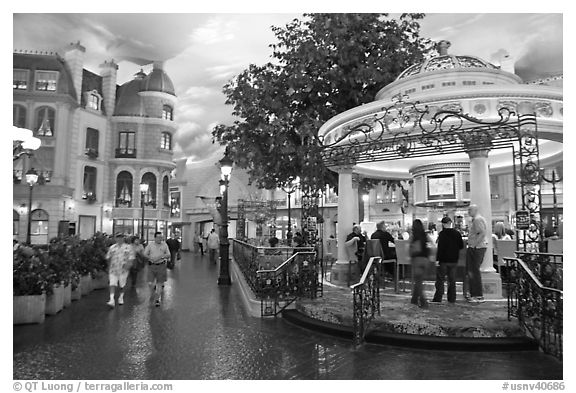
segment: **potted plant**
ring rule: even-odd
[[[46,274],[47,270],[45,258],[30,247],[21,246],[13,252],[13,324],[38,323],[42,323],[45,317],[46,295]]]
[[[77,246],[77,256],[74,261],[74,269],[77,273],[79,277],[79,284],[80,292],[82,296],[87,295],[92,289],[92,275],[91,254],[93,250],[93,247],[89,241],[90,240],[80,240]]]
[[[108,236],[102,233],[96,233],[90,240],[92,244],[91,262],[92,268],[93,289],[101,289],[108,288],[109,284],[109,280],[107,271],[108,269],[108,263],[106,259],[106,255],[110,244]]]
[[[71,260],[71,248],[64,238],[53,238],[48,246],[47,269],[47,286],[46,313],[53,316],[63,309],[64,305],[65,291],[65,287],[69,284],[72,267]]]

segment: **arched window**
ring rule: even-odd
[[[170,207],[169,188],[169,180],[168,176],[164,176],[163,181],[162,190],[163,200],[164,206]]]
[[[26,108],[22,105],[14,104],[13,107],[13,125],[17,127],[26,128]]]
[[[55,127],[55,109],[48,107],[42,107],[37,110],[36,115],[36,128],[35,128],[37,136],[53,136]]]
[[[127,171],[123,171],[118,174],[117,178],[116,189],[116,207],[131,207],[132,205],[133,178],[131,173]]]
[[[156,193],[157,189],[156,180],[156,176],[150,172],[146,172],[142,177],[142,183],[148,184],[148,193],[144,196],[144,200],[145,204],[150,205],[156,207]]]
[[[162,114],[162,119],[169,120],[173,120],[173,109],[172,107],[168,105],[164,105],[163,107]]]
[[[161,137],[161,141],[160,148],[162,149],[171,150],[171,143],[172,135],[168,132],[162,132]]]
[[[48,233],[49,215],[45,210],[41,209],[36,209],[31,212],[31,225],[30,238],[31,244],[48,244]]]

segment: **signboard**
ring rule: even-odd
[[[432,176],[428,176],[427,180],[428,182],[428,200],[451,199],[455,199],[455,177],[452,173],[451,175]]]
[[[516,221],[516,229],[521,230],[525,230],[529,229],[530,221],[530,214],[528,211],[520,210],[515,213]]]

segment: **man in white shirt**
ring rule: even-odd
[[[148,279],[151,295],[154,290],[154,301],[156,306],[160,306],[161,302],[161,296],[167,276],[167,262],[170,258],[170,254],[168,246],[163,240],[162,232],[156,232],[154,238],[154,242],[149,242],[144,251],[144,255],[148,260]]]
[[[215,233],[215,229],[212,229],[207,239],[207,245],[209,250],[209,254],[210,262],[215,263],[216,263],[216,257],[219,247],[219,238],[218,234]]]
[[[135,255],[131,246],[125,242],[123,234],[117,233],[115,237],[116,243],[111,246],[108,251],[106,256],[109,266],[110,299],[106,304],[112,308],[115,307],[115,294],[117,286],[119,291],[118,304],[121,305],[124,303],[124,287],[126,283],[130,268],[135,258]]]

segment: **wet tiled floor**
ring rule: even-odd
[[[243,308],[238,286],[220,287],[216,284],[218,273],[217,266],[210,264],[206,257],[184,252],[182,262],[170,275],[165,291],[165,301],[159,309],[149,304],[147,289],[141,279],[136,289],[128,289],[125,304],[112,310],[105,305],[108,295],[106,290],[94,291],[57,315],[48,317],[43,324],[13,327],[13,379],[151,379],[166,380],[241,379],[542,379],[562,379],[562,365],[552,357],[536,352],[465,352],[431,351],[368,345],[354,351],[349,341],[320,334],[291,325],[281,319],[263,319],[250,317]]]

